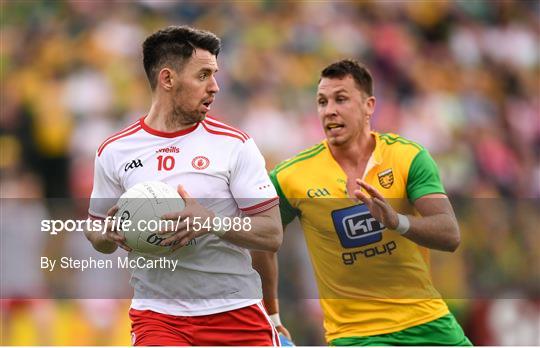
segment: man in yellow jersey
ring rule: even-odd
[[[370,119],[374,112],[376,100],[373,94],[372,78],[368,70],[356,61],[344,60],[330,65],[322,71],[317,94],[317,109],[326,137],[323,142],[276,166],[270,175],[280,197],[280,209],[285,226],[298,216],[302,226],[318,286],[327,340],[331,345],[472,345],[432,284],[429,272],[429,249],[454,251],[460,243],[460,231],[451,205],[445,194],[435,162],[422,146],[394,134],[379,134],[370,129]]]

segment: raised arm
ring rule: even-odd
[[[440,194],[430,194],[417,199],[413,204],[422,217],[406,215],[410,222],[410,226],[408,231],[403,236],[420,245],[433,249],[452,252],[456,250],[460,243],[460,232],[453,208],[446,195]]]
[[[356,190],[354,193],[356,197],[366,204],[374,218],[381,222],[388,228],[394,230],[398,230],[403,236],[420,245],[433,249],[452,252],[456,250],[460,242],[460,233],[458,224],[452,207],[446,195],[442,194],[428,194],[417,199],[414,203],[415,207],[421,215],[420,217],[415,216],[398,214],[394,209],[378,191],[372,186],[361,180],[357,180],[358,184],[365,189],[369,196],[360,190]]]

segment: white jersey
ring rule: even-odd
[[[175,187],[180,183],[190,195],[218,216],[238,216],[260,213],[278,204],[277,194],[267,175],[264,160],[253,140],[246,134],[214,119],[208,118],[188,129],[172,133],[165,133],[152,129],[146,125],[143,118],[107,139],[98,149],[95,162],[94,184],[89,212],[91,218],[105,218],[107,210],[112,206],[111,201],[98,198],[117,198],[132,186],[143,181],[159,180]],[[151,310],[161,313],[182,316],[206,315],[240,308],[260,302],[262,296],[260,276],[251,266],[251,258],[248,250],[223,240],[212,234],[206,234],[166,257],[180,260],[175,271],[156,269],[134,269],[131,282],[134,289],[134,296],[131,307],[138,310]]]

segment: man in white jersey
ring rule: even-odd
[[[219,89],[215,77],[218,70],[217,59],[221,41],[212,33],[183,26],[171,26],[149,36],[143,44],[144,67],[153,92],[152,104],[148,114],[123,130],[106,139],[96,152],[94,182],[89,212],[91,218],[103,219],[117,211],[106,198],[117,198],[132,186],[143,181],[158,180],[176,187],[186,202],[186,208],[167,217],[171,219],[199,216],[202,221],[216,217],[250,216],[251,230],[202,230],[196,233],[182,224],[172,237],[165,239],[161,244],[174,246],[169,258],[179,260],[177,269],[134,269],[131,282],[134,292],[130,313],[133,343],[137,345],[200,345],[211,346],[234,345],[279,345],[276,329],[261,303],[261,282],[258,273],[253,269],[248,249],[276,252],[283,240],[277,195],[266,173],[264,160],[253,140],[243,132],[206,116]],[[122,237],[113,230],[106,233],[88,232],[87,237],[97,251],[111,254],[120,246],[129,251]]]

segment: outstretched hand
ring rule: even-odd
[[[377,189],[360,179],[356,179],[357,184],[367,192],[369,196],[361,190],[356,190],[352,193],[367,206],[370,212],[375,219],[390,229],[394,229],[397,228],[399,222],[397,213],[381,194]]]

